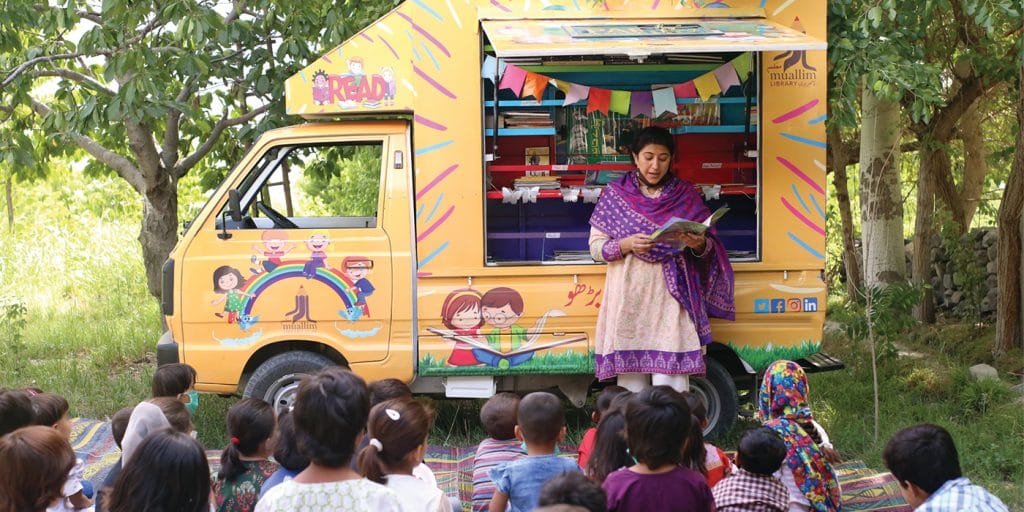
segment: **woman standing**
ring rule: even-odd
[[[598,318],[595,363],[597,379],[606,380],[617,376],[619,384],[636,392],[652,382],[656,385],[668,385],[681,392],[689,388],[689,375],[706,373],[702,347],[712,342],[708,316],[734,320],[733,274],[726,250],[711,228],[704,234],[682,234],[678,244],[654,243],[649,235],[673,217],[702,221],[711,214],[692,184],[678,179],[669,171],[675,147],[672,135],[664,128],[648,127],[638,133],[631,150],[638,169],[605,188],[591,218],[590,251],[595,260],[608,262],[603,299]]]

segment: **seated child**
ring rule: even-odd
[[[231,437],[229,443],[223,450],[221,457],[221,467],[212,488],[217,512],[252,512],[259,497],[259,491],[264,483],[279,467],[277,463],[268,459],[273,450],[272,446],[275,428],[275,416],[273,407],[262,400],[253,398],[244,398],[230,407],[227,416],[228,433]]]
[[[0,436],[0,477],[0,510],[9,511],[38,511],[58,502],[64,502],[63,486],[76,462],[76,457],[66,437],[56,429],[45,426],[27,426]]]
[[[23,427],[32,425],[33,409],[29,394],[22,390],[0,388],[0,437]]]
[[[607,498],[601,486],[580,473],[564,473],[550,480],[542,487],[538,503],[539,507],[562,505],[580,506],[584,511],[595,512],[606,512],[607,506]]]
[[[131,407],[126,407],[119,410],[111,419],[111,430],[113,439],[119,450],[122,448],[122,443],[133,408]],[[122,457],[118,459],[108,472],[99,489],[96,494],[95,503],[95,510],[100,511],[104,511],[103,504],[104,496],[110,493],[118,475],[119,475],[123,465]]]
[[[557,456],[555,450],[558,443],[563,439],[565,434],[564,413],[560,399],[551,393],[534,391],[521,400],[517,413],[516,436],[524,440],[527,447],[527,456],[495,467],[489,472],[496,488],[490,504],[490,512],[504,512],[510,503],[512,512],[530,512],[537,506],[541,488],[546,481],[565,472],[580,472],[574,460]]]
[[[485,512],[489,510],[490,502],[494,492],[494,484],[490,477],[489,471],[498,465],[518,459],[526,455],[520,440],[515,437],[516,418],[520,397],[516,394],[504,392],[492,396],[482,407],[480,413],[481,423],[488,437],[481,441],[475,453],[473,464],[473,483],[472,506],[473,512]]]
[[[595,446],[588,461],[585,471],[588,477],[600,485],[610,473],[619,469],[633,465],[634,461],[629,454],[625,434],[625,406],[634,393],[628,391],[614,397],[609,408],[603,415],[598,425],[595,440]]]
[[[786,456],[786,447],[780,436],[773,430],[765,427],[747,429],[741,436],[738,446],[737,461],[739,468],[726,477],[712,490],[718,512],[786,512],[789,508],[789,496],[787,488],[774,474],[780,467]]]
[[[299,448],[293,416],[290,411],[285,411],[278,415],[277,430],[277,436],[275,440],[273,455],[275,461],[279,464],[279,468],[264,482],[260,492],[260,498],[270,489],[277,485],[294,477],[307,467],[309,463],[309,457],[303,454]]]
[[[697,395],[691,392],[682,392],[691,411],[691,433],[685,445],[683,465],[702,473],[712,488],[733,470],[733,464],[723,450],[703,440],[703,432],[708,423],[706,407],[702,399]]]
[[[69,404],[62,396],[52,393],[43,392],[32,396],[31,400],[33,408],[33,422],[37,425],[53,427],[66,439],[70,440],[72,429],[69,413]],[[93,500],[86,495],[86,485],[91,489],[91,484],[87,484],[83,484],[82,474],[84,469],[84,464],[82,460],[76,458],[76,462],[68,476],[63,488],[63,498],[46,510],[53,512],[70,511],[89,508],[93,505]]]
[[[616,385],[611,385],[602,389],[595,401],[595,408],[592,412],[591,417],[596,426],[590,428],[585,432],[578,449],[578,464],[585,472],[590,455],[593,451],[596,438],[597,430],[596,425],[600,422],[602,415],[606,413],[610,406],[614,397],[620,394],[628,392],[626,388]]]
[[[893,435],[883,450],[883,461],[899,483],[901,493],[913,510],[920,512],[962,511],[967,512],[1005,512],[1009,509],[1001,500],[962,475],[957,450],[949,433],[940,426],[929,424],[921,424],[903,429]]]
[[[177,399],[185,405],[190,415],[194,415],[199,405],[199,398],[195,386],[197,375],[195,369],[189,365],[180,363],[159,366],[153,376],[151,383],[152,398],[169,397]]]
[[[412,471],[423,461],[432,419],[431,414],[423,405],[410,398],[401,398],[383,402],[373,407],[369,415],[367,436],[368,444],[359,454],[359,463],[362,473],[367,479],[385,485],[397,493],[403,512],[448,512],[452,510],[452,505],[441,490],[414,476]]]
[[[608,475],[602,486],[608,495],[608,512],[658,511],[671,512],[713,512],[715,507],[710,488],[702,474],[681,465],[683,445],[690,431],[691,414],[684,398],[670,386],[654,386],[643,389],[627,403],[625,412],[627,441],[630,453],[637,461],[635,465],[615,471]]]
[[[191,512],[210,512],[210,470],[207,458],[202,446],[188,434],[168,427],[163,427],[149,432],[135,448],[125,453],[124,466],[110,493],[105,499],[109,512],[164,511]],[[152,426],[151,420],[159,418],[162,414],[154,404],[143,402],[133,413],[134,422],[127,428],[129,433],[143,427],[140,416],[147,417],[147,425]],[[126,433],[126,444],[129,435],[136,435]]]

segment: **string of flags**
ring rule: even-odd
[[[481,77],[498,83],[499,89],[509,89],[519,98],[532,97],[541,100],[548,85],[555,85],[565,96],[563,107],[586,100],[588,113],[596,111],[606,115],[611,112],[634,117],[641,116],[656,117],[665,112],[676,114],[676,98],[701,98],[704,102],[736,85],[740,85],[752,70],[752,57],[749,51],[718,67],[687,82],[645,91],[614,90],[587,86],[553,78],[526,70],[488,55],[482,66]]]

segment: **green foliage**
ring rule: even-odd
[[[953,282],[964,295],[962,300],[954,307],[953,313],[962,319],[977,320],[981,317],[981,303],[987,293],[986,283],[987,273],[985,266],[978,263],[975,254],[975,244],[971,233],[961,235],[957,224],[949,219],[944,219],[940,232],[943,249],[953,264]]]
[[[896,345],[916,323],[912,315],[913,308],[922,297],[922,289],[906,282],[902,282],[884,286],[876,286],[867,291],[871,298],[865,297],[836,306],[833,318],[840,317],[845,320],[842,324],[847,336],[852,339],[867,339],[869,317],[871,322],[876,344],[876,351],[879,359],[891,358],[895,356],[897,351]],[[870,316],[866,307],[869,301],[871,306]]]
[[[757,371],[762,371],[775,361],[780,360],[797,360],[819,352],[821,347],[819,343],[804,341],[796,346],[775,346],[769,341],[764,347],[758,347],[729,345],[737,354],[741,358],[749,364]]]
[[[316,161],[308,165],[300,185],[307,196],[314,199],[316,203],[310,210],[312,214],[328,216],[364,216],[371,217],[376,215],[379,195],[370,191],[380,190],[381,150],[380,146],[359,145],[355,146],[332,146],[318,153]]]
[[[954,388],[958,390],[956,397],[958,406],[968,415],[984,415],[995,408],[1009,403],[1012,397],[1012,393],[1004,382],[997,379],[974,379],[966,368],[960,368],[953,376]]]
[[[16,376],[20,376],[25,363],[24,355],[25,345],[23,333],[27,323],[26,319],[27,307],[23,302],[15,298],[0,297],[0,360],[9,361],[10,369]]]

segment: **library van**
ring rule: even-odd
[[[710,431],[731,428],[744,395],[756,386],[758,372],[777,358],[797,360],[813,371],[841,364],[820,353],[824,316],[826,45],[826,3],[818,0],[532,0],[414,0],[402,4],[286,81],[286,111],[305,122],[263,134],[192,221],[164,266],[162,308],[168,328],[158,344],[159,363],[186,362],[197,369],[199,391],[260,397],[280,408],[291,405],[300,378],[326,365],[343,364],[368,380],[398,377],[418,393],[484,398],[496,392],[555,388],[579,406],[594,385],[594,340],[606,269],[588,250],[589,219],[605,186],[635,168],[628,150],[636,132],[652,124],[671,130],[677,149],[670,171],[694,186],[711,210],[730,209],[715,225],[735,271],[736,321],[713,321],[705,375],[690,382],[709,405]]]

